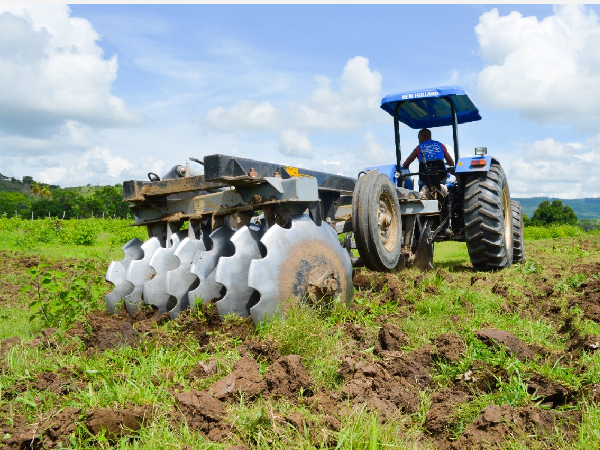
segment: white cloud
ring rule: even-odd
[[[342,72],[340,90],[336,91],[331,88],[331,81],[325,77],[317,77],[318,86],[307,101],[290,103],[292,123],[301,128],[310,129],[341,130],[352,130],[360,128],[368,119],[377,119],[381,97],[381,85],[382,77],[379,72],[370,70],[368,58],[357,56],[347,62]]]
[[[167,164],[165,161],[149,156],[141,159],[139,167],[138,167],[127,172],[130,177],[136,179],[146,179],[149,172],[155,173],[162,177],[167,171]]]
[[[204,124],[220,131],[234,131],[240,129],[267,130],[276,130],[280,121],[280,111],[267,101],[260,103],[250,100],[241,100],[233,106],[227,109],[220,107],[214,108],[208,111],[204,120]]]
[[[67,174],[68,169],[64,167],[49,167],[49,168],[42,170],[37,173],[35,178],[43,183],[52,184],[56,184],[65,178]]]
[[[121,178],[124,173],[130,172],[134,167],[132,163],[126,159],[112,154],[110,150],[106,148],[95,147],[82,155],[70,166],[63,165],[46,168],[37,172],[34,178],[39,180],[44,183],[55,184],[59,184],[66,181],[70,184],[77,183],[85,184],[92,180],[96,182],[100,180],[122,181]],[[142,166],[156,168],[156,162],[153,158],[149,158],[145,163],[142,159]],[[164,164],[157,168],[162,169]]]
[[[297,129],[305,131],[324,130],[356,130],[363,126],[367,120],[381,120],[382,114],[379,108],[381,98],[382,78],[380,73],[369,68],[369,60],[361,55],[348,60],[342,71],[339,90],[331,88],[331,80],[321,75],[315,77],[317,86],[308,99],[289,102],[286,110],[279,109],[267,101],[260,103],[250,100],[243,100],[228,108],[218,107],[211,109],[203,120],[203,125],[222,131],[233,131],[240,129],[263,131],[274,131],[290,125]]]
[[[600,156],[593,145],[593,140],[599,140],[599,136],[585,144],[574,142],[563,143],[550,138],[534,142],[523,151],[523,156],[511,162],[508,177],[512,197],[549,196],[565,198],[596,197],[600,191]]]
[[[0,125],[5,134],[32,137],[44,133],[52,135],[62,126],[76,127],[78,123],[94,126],[120,126],[138,124],[141,118],[127,110],[122,99],[111,94],[110,89],[117,76],[118,63],[116,55],[104,60],[102,49],[95,43],[100,37],[87,20],[71,16],[69,7],[65,5],[4,5],[0,6]]]
[[[395,150],[385,148],[376,141],[372,132],[368,131],[364,137],[364,141],[354,149],[354,153],[356,160],[353,166],[358,167],[362,170],[362,168],[376,165],[395,164]]]
[[[506,16],[500,16],[496,8],[482,15],[475,30],[480,46],[480,53],[486,65],[478,77],[477,88],[481,99],[498,108],[516,109],[525,117],[541,124],[554,123],[569,124],[584,131],[596,131],[600,118],[600,24],[594,11],[581,5],[566,5],[554,7],[554,14],[541,20],[534,17],[523,17],[519,12],[512,12]]]
[[[313,156],[314,150],[311,141],[304,135],[293,129],[287,129],[282,131],[279,142],[279,149],[282,154],[290,156],[294,156],[304,158],[309,158]]]

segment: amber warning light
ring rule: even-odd
[[[471,164],[472,168],[474,165],[475,167],[484,166],[487,164],[487,161],[483,158],[479,159],[475,159],[471,160]]]

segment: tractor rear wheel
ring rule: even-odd
[[[511,200],[511,206],[513,229],[513,263],[521,263],[524,259],[524,222],[522,208],[520,202]]]
[[[474,269],[483,271],[498,270],[510,267],[513,259],[513,219],[511,210],[510,193],[505,173],[499,164],[493,162],[488,173],[474,173],[467,176],[464,193],[464,208],[465,236],[470,258]]]
[[[390,271],[395,269],[398,264],[401,255],[402,241],[402,224],[399,204],[395,186],[386,175],[378,172],[370,172],[358,179],[353,196],[353,229],[357,248],[362,260],[367,267],[376,271]]]

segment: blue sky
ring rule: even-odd
[[[513,197],[548,195],[569,198],[600,196],[600,30],[597,6],[501,5],[91,5],[1,6],[0,11],[0,148],[0,173],[20,178],[25,175],[62,186],[117,183],[127,179],[144,179],[150,170],[164,175],[174,164],[185,163],[187,157],[223,153],[353,175],[367,166],[394,162],[392,118],[378,107],[384,95],[407,90],[453,84],[463,86],[479,108],[484,120],[459,127],[461,154],[470,155],[476,146],[488,146],[488,153],[498,157],[507,173]],[[417,143],[417,130],[401,127],[404,158]],[[451,129],[433,129],[434,137],[452,146]]]

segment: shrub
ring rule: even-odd
[[[584,235],[585,233],[580,227],[572,225],[559,225],[557,226],[552,226],[546,227],[534,226],[526,227],[524,233],[524,238],[532,240],[551,239]]]
[[[100,220],[88,219],[83,219],[81,220],[75,220],[65,221],[66,225],[60,234],[60,241],[65,244],[91,246],[95,244],[97,240],[99,229],[100,228],[97,223]]]

